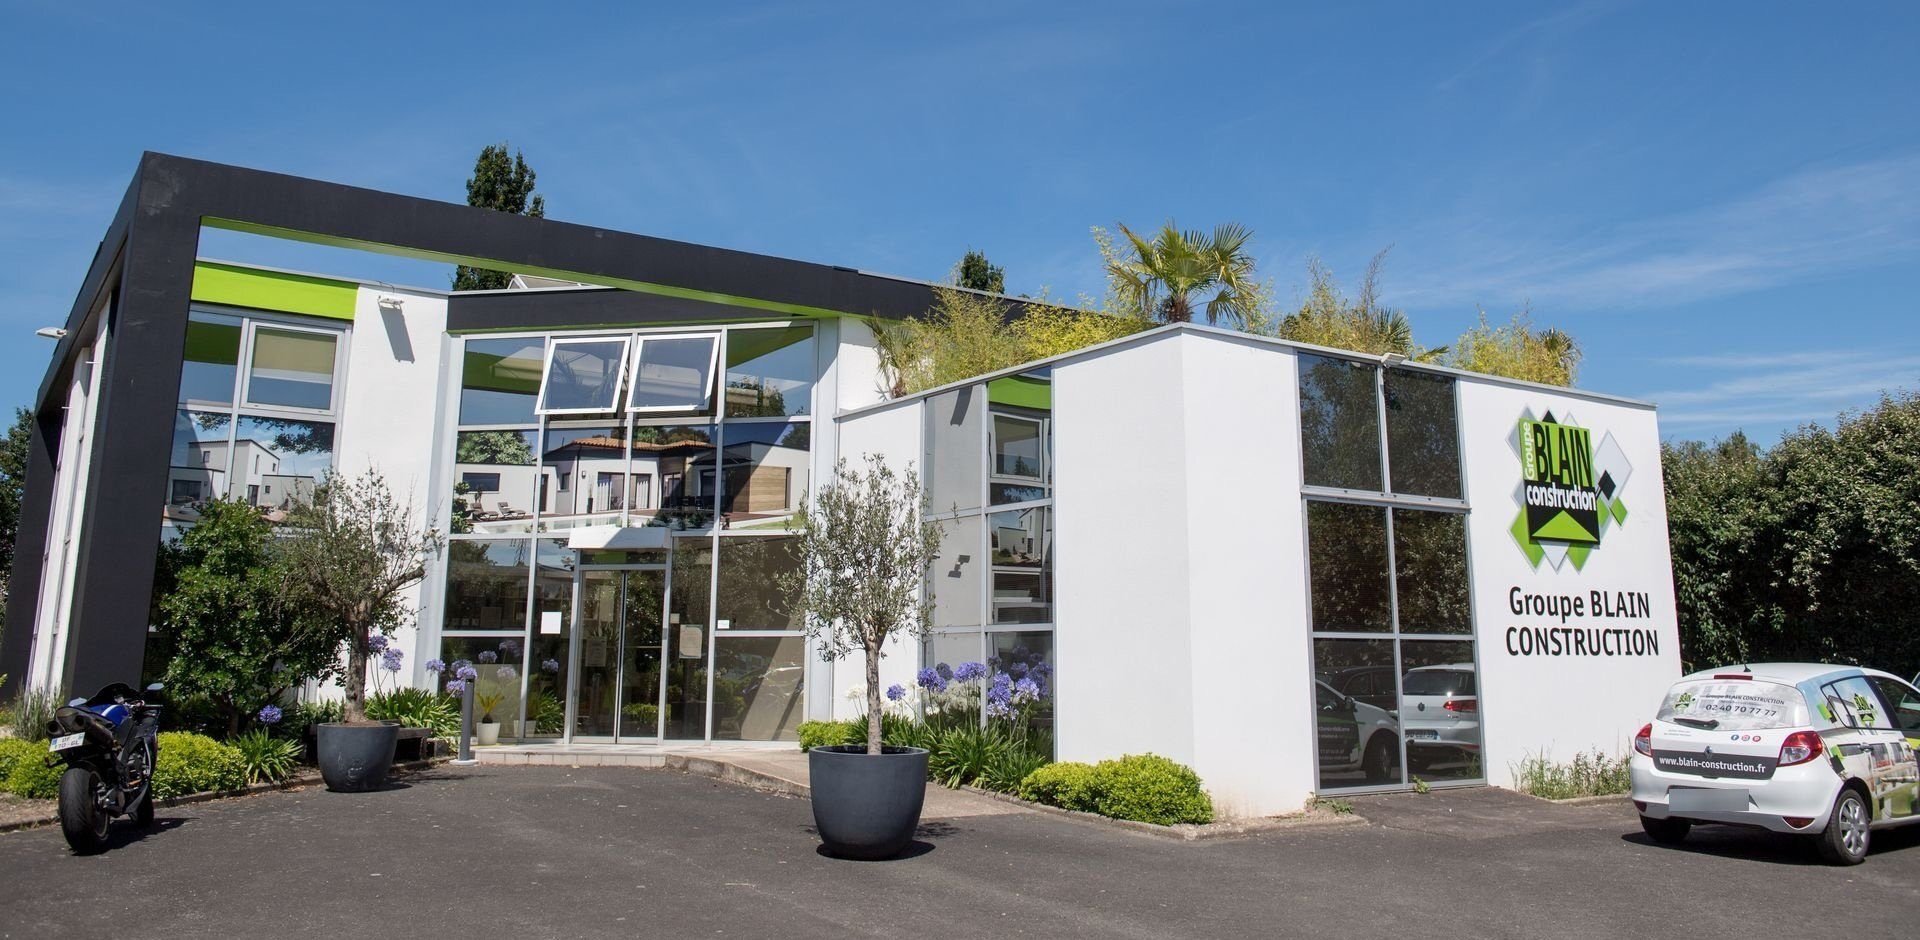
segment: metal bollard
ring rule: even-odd
[[[473,727],[473,681],[463,679],[461,698],[461,722],[458,743],[457,756],[453,763],[461,765],[471,765],[478,762],[472,757],[471,742]]]

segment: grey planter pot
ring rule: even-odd
[[[927,781],[928,751],[921,748],[885,747],[880,755],[867,755],[865,745],[816,747],[809,751],[811,800],[817,831],[827,851],[839,857],[870,860],[896,857],[910,845],[922,811]]]
[[[340,723],[324,723],[317,726],[317,759],[324,783],[329,790],[341,792],[362,792],[380,789],[385,784],[393,762],[399,729],[398,723],[388,722],[379,724],[355,725]]]

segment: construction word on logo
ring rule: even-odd
[[[1569,560],[1576,571],[1583,568],[1591,553],[1599,547],[1609,526],[1624,524],[1628,513],[1620,495],[1633,471],[1618,443],[1609,432],[1595,447],[1590,430],[1577,424],[1570,415],[1557,419],[1551,411],[1536,419],[1530,411],[1524,413],[1510,442],[1520,460],[1523,478],[1515,496],[1521,507],[1510,532],[1536,571],[1544,559],[1557,571]]]

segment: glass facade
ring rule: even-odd
[[[1298,355],[1316,722],[1318,786],[1323,790],[1404,787],[1415,783],[1483,781],[1476,659],[1467,564],[1467,539],[1453,377],[1441,374],[1305,353]]]
[[[815,350],[811,324],[597,335],[485,336],[464,339],[458,425],[453,435],[452,532],[444,583],[442,648],[511,636],[523,645],[519,721],[504,734],[610,740],[792,740],[804,705],[804,637],[781,577],[798,565],[782,532],[810,486]],[[575,551],[564,544],[570,529],[607,525],[671,528],[672,551]]]
[[[1051,747],[1054,607],[1052,545],[1051,374],[1043,370],[976,383],[931,397],[924,406],[924,485],[932,515],[942,532],[941,550],[928,576],[934,631],[922,647],[924,667],[953,669],[963,663],[982,663],[990,677],[1003,672],[1009,682],[1030,678],[1042,694],[1023,714]]]
[[[222,498],[242,501],[259,509],[270,522],[281,523],[295,503],[308,495],[333,468],[344,331],[341,327],[289,317],[267,316],[196,307],[190,311],[162,521],[177,527],[193,524],[208,501]]]

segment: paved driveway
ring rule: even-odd
[[[1061,937],[1280,936],[1429,938],[1518,937],[1907,936],[1920,916],[1920,833],[1885,834],[1867,864],[1847,870],[1819,866],[1795,844],[1737,831],[1701,832],[1686,850],[1652,846],[1623,807],[1561,808],[1490,790],[1356,800],[1373,825],[1272,833],[1241,840],[1183,845],[1028,812],[929,820],[913,857],[888,863],[849,863],[816,853],[807,802],[668,771],[528,767],[437,771],[408,777],[406,787],[364,796],[297,790],[161,811],[162,827],[97,858],[69,857],[56,830],[0,834],[0,936],[434,936]]]

